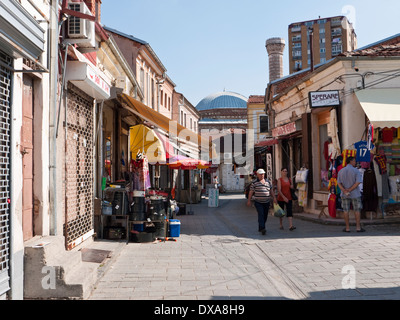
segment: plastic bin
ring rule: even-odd
[[[169,235],[171,238],[180,237],[180,224],[181,226],[180,220],[171,219],[169,222],[170,228],[169,226],[170,232],[169,230]]]
[[[144,230],[144,224],[142,223],[138,224],[133,224],[133,230],[137,231],[138,232],[143,232]]]
[[[102,214],[105,215],[112,215],[113,211],[112,204],[107,202],[103,202],[102,207]]]

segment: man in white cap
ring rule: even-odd
[[[267,173],[262,169],[257,170],[257,171],[257,181],[251,184],[247,205],[251,207],[251,201],[253,200],[258,213],[258,218],[259,230],[264,236],[266,233],[266,224],[268,216],[269,209],[271,204],[271,199],[273,199],[274,203],[277,203],[277,200],[273,190],[272,182],[265,178],[265,173]]]

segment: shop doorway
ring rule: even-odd
[[[70,83],[68,89],[67,120],[66,118],[67,134],[65,144],[65,219],[64,230],[67,250],[70,250],[93,235],[94,231],[94,160],[94,110],[93,99],[76,87]]]
[[[34,132],[33,125],[34,103],[34,91],[33,78],[24,74],[23,79],[22,119],[21,138],[21,148],[23,172],[22,203],[22,218],[23,240],[26,241],[34,237],[34,214],[33,191],[33,181],[34,177],[33,170],[33,156],[34,148],[33,144]]]
[[[330,164],[329,161],[329,157],[327,153],[327,149],[330,142],[329,141],[328,128],[328,124],[330,120],[330,111],[326,111],[318,114],[318,126],[319,152],[319,156],[320,180],[319,178],[320,184],[319,189],[322,191],[328,191],[329,179],[329,168]]]
[[[10,136],[11,110],[11,103],[12,73],[10,70],[13,63],[13,58],[0,51],[0,75],[0,133],[0,221],[0,297],[10,289],[9,278],[10,240],[10,150],[11,140]]]

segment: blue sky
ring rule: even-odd
[[[301,1],[289,0],[273,1],[251,0],[204,0],[200,1],[188,0],[102,0],[102,24],[139,38],[148,42],[167,69],[167,73],[177,86],[176,90],[184,95],[195,106],[205,97],[213,93],[225,90],[239,93],[247,97],[251,95],[263,95],[268,82],[268,58],[264,42],[270,37],[281,37],[288,41],[288,25],[294,22],[341,15],[346,15],[354,24],[360,47],[400,33],[400,0],[383,0],[379,2],[370,0],[340,1]],[[285,70],[284,75],[288,75],[288,54],[286,45],[284,60]]]

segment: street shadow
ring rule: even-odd
[[[387,235],[394,236],[400,236],[400,225],[396,224],[376,224],[378,225],[369,224],[362,227],[368,232],[362,233],[357,233],[355,226],[351,225],[351,233],[343,233],[344,223],[341,225],[340,220],[334,224],[325,224],[318,221],[311,221],[301,218],[294,213],[294,224],[297,230],[289,231],[288,218],[283,218],[284,230],[280,230],[279,218],[274,217],[271,208],[267,223],[267,234],[263,236],[258,231],[258,218],[256,208],[247,206],[247,200],[243,194],[224,194],[220,196],[218,208],[209,208],[207,198],[203,198],[200,203],[191,205],[193,215],[182,215],[175,218],[181,221],[181,234],[202,236],[206,235],[225,236],[233,236],[241,238],[248,238],[256,240],[272,240],[281,239],[343,237],[366,237]]]
[[[352,300],[398,300],[400,297],[400,287],[391,287],[387,288],[367,288],[345,289],[329,290],[325,291],[309,292],[308,297],[302,300],[308,301],[317,300],[324,300],[322,301],[331,300],[339,301]],[[263,296],[214,296],[211,300],[241,300],[245,301],[268,300],[285,301],[290,300],[294,300],[287,298],[283,297]]]
[[[345,289],[331,290],[315,292],[310,292],[310,297],[306,300],[398,300],[400,297],[400,287],[391,287],[389,288],[367,288]]]

